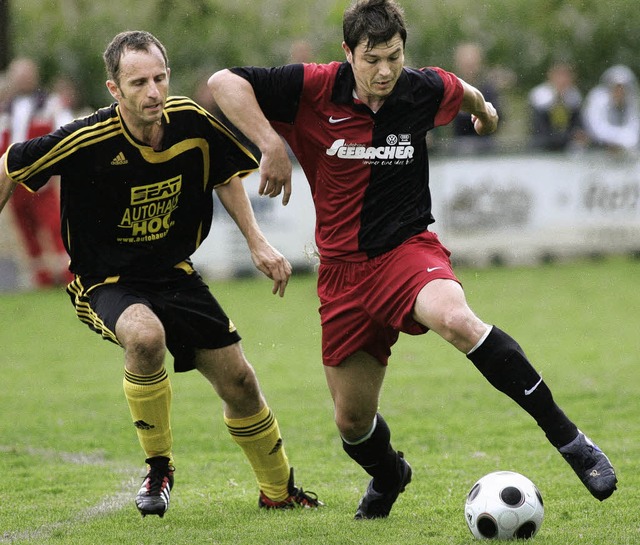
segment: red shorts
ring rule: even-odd
[[[450,253],[440,242],[436,234],[431,232],[425,232],[411,238],[393,250],[364,262],[322,263],[319,268],[318,289],[322,330],[322,343],[323,365],[336,366],[349,356],[360,350],[367,352],[385,365],[400,332],[416,335],[425,333],[428,329],[413,319],[413,309],[418,293],[430,281],[436,279],[449,279],[459,282],[453,271],[449,257]]]

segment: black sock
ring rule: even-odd
[[[361,443],[352,444],[342,441],[344,451],[365,470],[374,480],[374,489],[379,492],[383,492],[391,488],[397,483],[398,477],[397,463],[398,455],[391,445],[390,440],[390,430],[387,424],[380,414],[377,414],[377,423],[371,436]]]
[[[577,428],[557,405],[554,401],[550,390],[533,367],[516,341],[507,334],[494,326],[483,343],[467,356],[494,387],[510,397],[535,419],[553,445],[558,448],[567,444],[577,436]]]

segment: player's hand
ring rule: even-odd
[[[291,185],[292,165],[283,142],[278,137],[278,141],[274,146],[267,150],[262,150],[262,157],[260,163],[260,176],[259,195],[273,198],[283,193],[282,203],[285,207],[288,204],[292,189]]]
[[[255,265],[261,272],[274,281],[272,291],[273,295],[278,294],[283,297],[289,280],[292,273],[292,267],[288,260],[279,252],[266,241],[262,241],[259,245],[251,249],[251,253],[252,259]]]
[[[485,102],[486,110],[484,114],[472,115],[471,119],[475,130],[478,135],[488,135],[493,133],[497,129],[499,117],[495,108],[490,102]]]

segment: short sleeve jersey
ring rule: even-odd
[[[452,121],[460,109],[463,93],[462,85],[456,76],[439,68],[404,69],[392,93],[376,113],[354,97],[355,80],[350,64],[334,62],[329,64],[295,64],[272,68],[238,67],[231,70],[250,82],[263,111],[274,127],[287,141],[301,165],[310,184],[316,211],[316,243],[323,261],[362,261],[393,249],[412,236],[424,231],[434,220],[432,215],[426,135],[429,130]]]
[[[127,275],[144,276],[170,268],[189,258],[209,233],[213,214],[213,189],[237,175],[244,176],[258,167],[256,159],[233,135],[227,128],[194,102],[184,97],[168,97],[163,117],[164,129],[162,149],[157,151],[137,141],[122,121],[117,104],[104,108],[85,118],[74,121],[45,136],[10,146],[5,166],[10,177],[35,192],[54,175],[61,175],[61,212],[63,241],[71,258],[70,270],[79,275],[104,276]]]

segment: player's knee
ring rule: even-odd
[[[121,315],[116,324],[116,334],[120,343],[124,347],[127,361],[132,363],[134,367],[140,367],[139,371],[154,371],[158,366],[163,364],[166,348],[165,330],[160,320],[147,306],[140,304],[135,304],[128,307]]]
[[[348,441],[356,440],[362,437],[370,431],[375,417],[375,410],[372,414],[368,411],[344,410],[342,411],[336,411],[335,418],[335,422],[341,436]]]
[[[241,406],[252,405],[259,401],[262,395],[260,389],[257,377],[251,365],[247,361],[242,365],[237,365],[232,368],[227,369],[225,373],[218,375],[214,383],[220,397],[228,404],[232,406]]]
[[[478,331],[482,324],[478,318],[466,308],[455,307],[441,313],[433,325],[432,329],[438,333],[441,337],[458,348],[464,351],[467,347],[471,349]]]
[[[239,391],[243,397],[258,397],[260,394],[257,378],[253,369],[248,363],[247,365],[237,369],[233,376],[229,377],[229,381],[233,389]]]
[[[151,327],[147,326],[134,328],[129,331],[123,344],[128,359],[139,362],[140,367],[147,367],[152,368],[160,366],[164,361],[166,349],[165,336],[164,331],[162,327]]]

